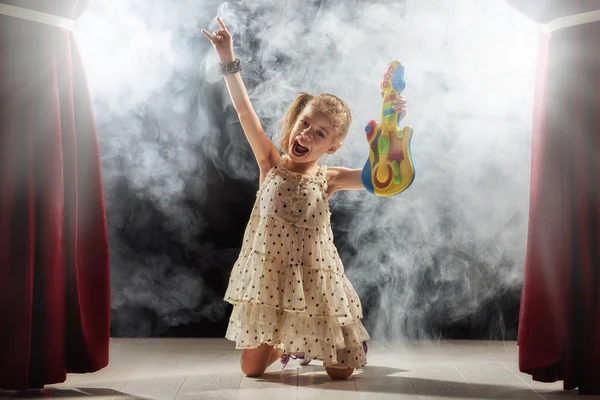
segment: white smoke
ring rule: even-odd
[[[341,150],[323,160],[327,163],[362,168],[368,154],[363,127],[370,119],[379,119],[379,80],[388,62],[396,58],[406,65],[408,114],[403,123],[414,128],[412,150],[418,176],[410,189],[401,195],[383,200],[365,193],[340,193],[333,198],[333,211],[346,217],[335,221],[335,230],[343,239],[342,253],[349,277],[361,295],[374,304],[368,319],[374,337],[435,336],[427,322],[430,315],[443,313],[447,321],[457,321],[475,313],[486,301],[520,287],[525,245],[529,186],[530,137],[537,28],[502,0],[310,1],[247,0],[222,3],[207,1],[147,2],[96,0],[78,23],[76,35],[85,60],[101,136],[105,183],[111,192],[124,179],[136,194],[167,215],[179,241],[190,244],[208,226],[201,214],[210,198],[223,193],[211,193],[207,186],[222,174],[233,179],[256,183],[257,170],[222,83],[216,73],[214,51],[199,29],[216,30],[215,16],[220,14],[234,35],[235,52],[243,61],[243,72],[253,104],[269,134],[277,144],[277,122],[299,91],[331,92],[347,100],[353,111],[355,123]],[[116,296],[118,304],[139,301],[156,310],[164,306],[153,287],[133,281],[120,284]],[[180,307],[189,310],[198,305],[198,295],[191,290]],[[123,198],[109,197],[109,210],[123,210]],[[149,258],[152,268],[159,277],[161,258]],[[503,331],[501,316],[489,323],[493,330]],[[126,253],[118,237],[112,236],[112,246]],[[113,211],[114,218],[120,219],[125,211]],[[198,276],[198,291],[207,290]],[[136,265],[146,265],[142,256]],[[193,206],[185,200],[194,197]]]

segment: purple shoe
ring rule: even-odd
[[[295,359],[293,360],[299,359],[303,360],[305,359],[304,355],[283,355],[280,360],[283,365],[282,370],[286,367],[290,360],[291,359]]]
[[[365,356],[366,356],[368,352],[368,348],[367,343],[368,342],[364,341],[362,343],[365,354]]]

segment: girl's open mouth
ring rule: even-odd
[[[309,151],[309,149],[301,145],[300,145],[298,141],[294,141],[292,148],[292,153],[296,156],[300,157],[306,155]]]

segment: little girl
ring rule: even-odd
[[[342,144],[351,124],[351,113],[343,101],[331,94],[312,95],[304,94],[299,95],[283,118],[282,156],[266,135],[251,104],[240,74],[240,61],[234,57],[231,36],[221,19],[217,18],[220,29],[212,34],[202,31],[216,49],[220,62],[220,71],[224,76],[231,98],[260,169],[260,187],[243,240],[241,253],[232,270],[224,300],[234,305],[225,338],[236,342],[236,349],[242,349],[241,370],[249,377],[260,377],[268,366],[280,358],[296,357],[321,360],[329,376],[334,379],[346,379],[357,369],[366,364],[366,341],[369,337],[362,323],[362,307],[356,292],[344,273],[344,268],[333,242],[328,201],[331,195],[338,190],[363,190],[360,169],[320,166],[316,163],[322,155],[334,153]],[[393,108],[405,115],[405,98],[399,97]]]

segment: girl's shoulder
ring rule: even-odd
[[[340,190],[363,190],[364,188],[361,178],[362,173],[362,169],[354,169],[338,166],[329,166],[326,173],[326,177],[328,188],[328,192],[331,194]]]
[[[284,154],[275,153],[266,161],[259,165],[260,176],[260,180],[261,184],[265,179],[268,174],[278,166],[285,162]]]
[[[323,165],[322,168],[324,168],[328,182],[333,179],[333,180],[338,177],[339,177],[342,172],[343,174],[343,170],[348,168],[346,168],[338,166],[333,166]]]
[[[325,179],[327,186],[327,194],[330,196],[335,192],[339,190],[338,185],[340,175],[342,172],[343,167],[335,166],[330,166],[327,165],[323,166],[324,170]]]
[[[270,170],[274,167],[286,161],[285,160],[286,155],[278,152],[277,153],[273,153],[269,159],[264,163],[264,165],[263,169],[268,172]]]

